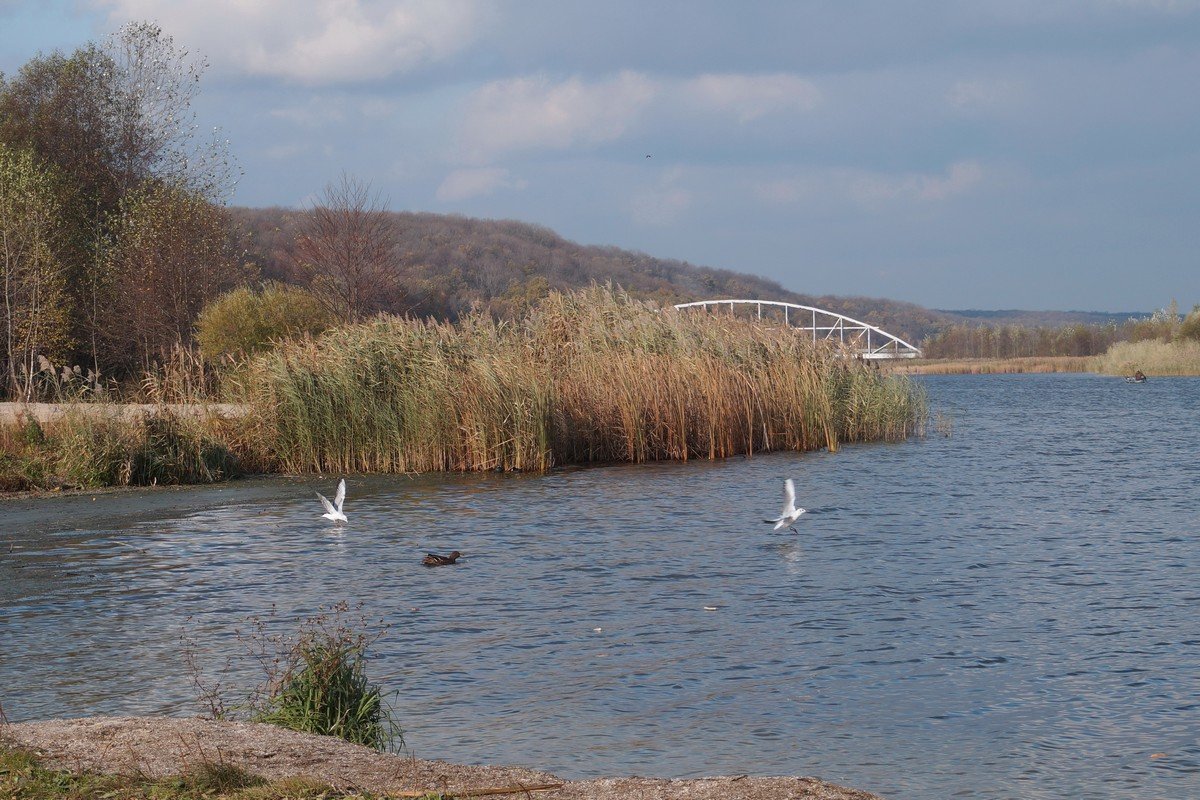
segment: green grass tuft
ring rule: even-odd
[[[367,651],[372,640],[362,631],[345,622],[343,616],[349,608],[343,604],[334,607],[330,614],[319,615],[305,622],[297,639],[285,647],[278,671],[270,676],[269,693],[254,720],[302,732],[337,737],[379,750],[402,746],[401,730],[394,724],[380,687],[370,682],[366,675]]]

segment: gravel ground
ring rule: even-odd
[[[519,767],[469,766],[381,753],[334,738],[307,735],[262,724],[191,719],[130,717],[101,717],[21,723],[0,727],[0,740],[38,752],[45,767],[81,772],[142,775],[158,777],[186,772],[190,766],[203,761],[233,763],[267,780],[306,777],[340,789],[357,789],[382,794],[421,790],[444,792],[563,783],[561,788],[528,795],[537,800],[879,800],[878,796],[803,777],[757,777],[735,776],[683,780],[628,777],[565,782],[548,773]]]

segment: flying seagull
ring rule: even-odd
[[[795,489],[793,480],[789,478],[784,481],[785,502],[779,517],[764,521],[770,523],[775,523],[774,530],[778,530],[785,527],[790,527],[802,514],[806,513],[806,509],[796,507],[795,500]]]
[[[327,498],[318,492],[316,494],[327,512],[321,516],[332,521],[337,521],[344,522],[348,521],[342,510],[346,494],[346,483],[344,479],[339,482],[336,495],[332,505]]]

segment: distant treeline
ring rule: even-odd
[[[1182,319],[1173,300],[1171,305],[1147,317],[1130,319],[1120,324],[1071,324],[1062,326],[980,325],[953,324],[924,339],[921,345],[925,358],[1012,358],[1060,356],[1092,356],[1104,354],[1116,343],[1154,340],[1169,342],[1184,339],[1200,339],[1200,305]]]

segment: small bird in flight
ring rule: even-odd
[[[785,527],[790,527],[802,514],[806,513],[806,509],[795,507],[795,489],[793,480],[789,478],[784,481],[784,489],[785,501],[780,516],[776,518],[764,521],[768,523],[775,523],[774,530],[778,530]],[[793,526],[792,530],[796,532]]]
[[[333,504],[324,496],[318,492],[316,494],[327,512],[321,516],[335,522],[344,522],[348,521],[346,516],[342,510],[346,494],[346,483],[344,479],[340,479],[337,490]]]
[[[650,154],[648,154],[644,157],[647,158],[652,158],[652,155]]]

